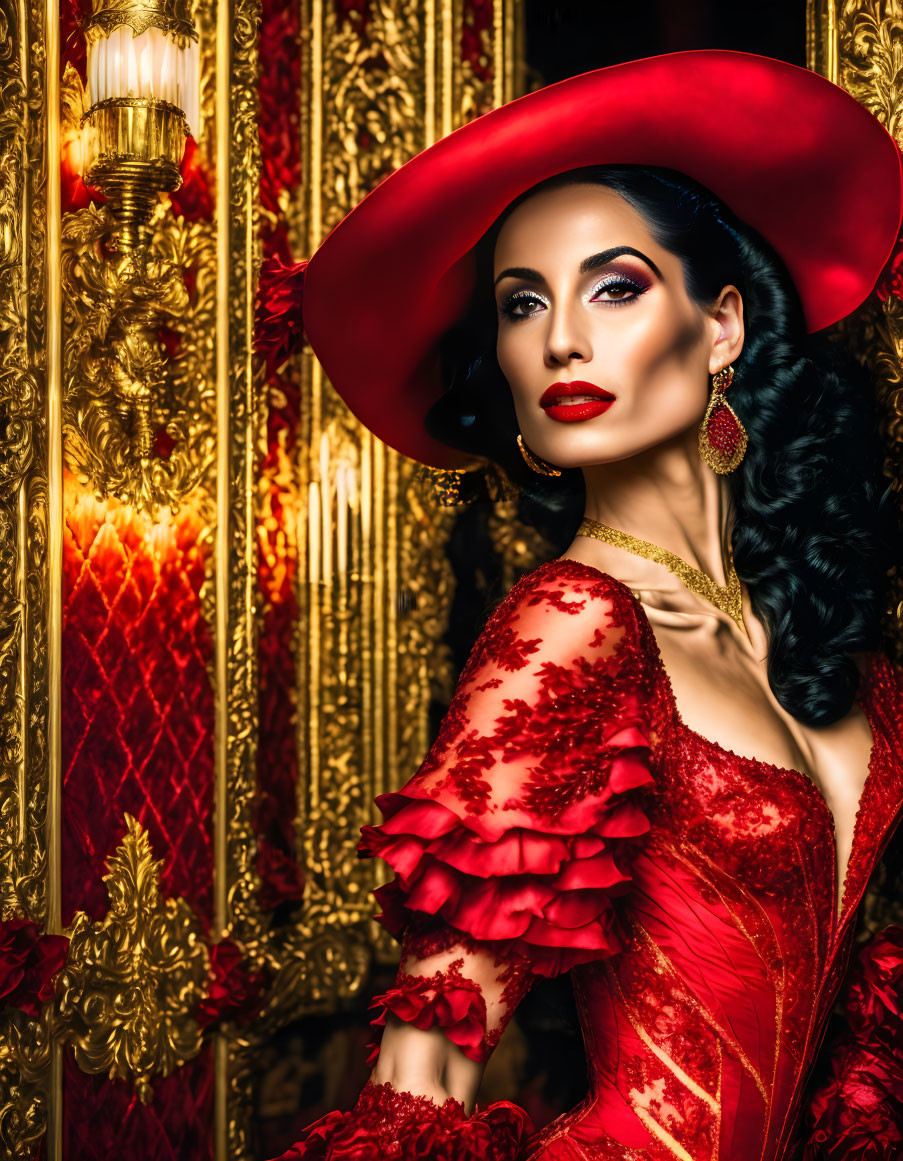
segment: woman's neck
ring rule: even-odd
[[[586,516],[671,551],[721,585],[726,583],[729,539],[733,518],[728,477],[717,475],[700,459],[695,429],[678,441],[671,441],[626,460],[583,468],[586,490]],[[661,581],[671,588],[662,565],[651,562],[604,543],[596,542],[595,550],[605,570],[635,587],[658,587]]]

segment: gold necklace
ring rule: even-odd
[[[742,613],[742,596],[739,578],[734,567],[732,547],[729,548],[729,563],[727,573],[727,586],[718,585],[708,574],[691,566],[684,560],[668,550],[591,519],[584,517],[575,535],[585,535],[613,545],[663,565],[681,580],[688,589],[726,613],[745,631]]]

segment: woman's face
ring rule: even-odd
[[[743,342],[742,305],[736,287],[725,287],[714,304],[699,306],[687,293],[680,259],[655,241],[643,216],[618,194],[600,185],[574,184],[541,191],[520,204],[503,223],[494,254],[495,297],[499,312],[497,352],[500,367],[512,391],[520,430],[530,450],[561,467],[580,467],[622,460],[675,440],[693,442],[708,400],[711,375],[737,357]]]

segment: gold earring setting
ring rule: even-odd
[[[548,477],[560,477],[562,474],[562,470],[544,461],[538,457],[528,449],[520,433],[517,435],[517,444],[520,450],[522,456],[527,465],[536,473]]]
[[[744,458],[748,442],[746,430],[736,414],[725,398],[725,392],[734,379],[734,370],[731,364],[714,374],[711,396],[698,433],[698,447],[702,458],[717,474],[727,474],[735,470]]]

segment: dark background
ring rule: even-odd
[[[525,0],[526,34],[526,61],[530,88],[600,67],[655,54],[702,48],[722,48],[765,54],[805,67],[805,0],[756,0],[756,4],[734,5],[724,0],[570,0],[555,4],[542,0]]]

